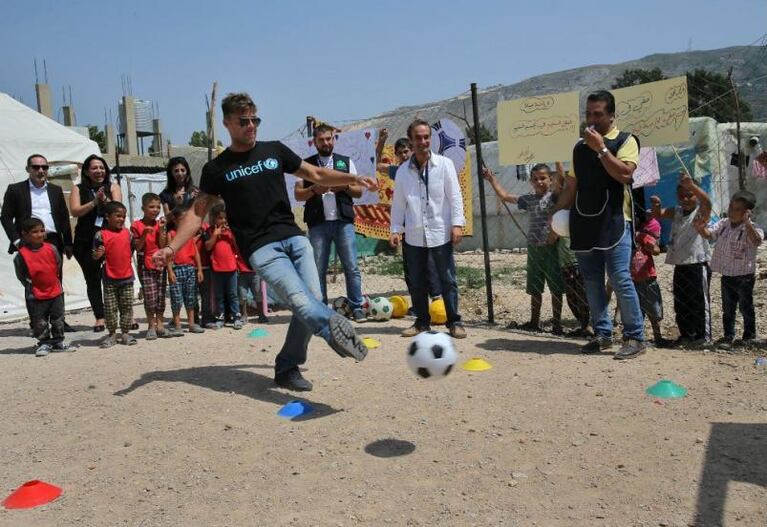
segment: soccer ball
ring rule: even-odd
[[[377,321],[385,321],[390,319],[393,312],[393,308],[391,302],[387,298],[381,297],[377,297],[372,300],[370,306],[369,313],[372,318]]]
[[[352,311],[351,304],[347,297],[340,296],[333,301],[332,307],[335,312],[347,318],[352,317]]]
[[[445,333],[429,331],[421,333],[414,337],[408,348],[406,357],[409,368],[419,377],[429,379],[439,379],[449,375],[458,359],[458,354],[454,347],[450,337]]]
[[[363,299],[361,307],[362,310],[364,315],[366,316],[370,314],[371,298],[367,295],[363,295]]]

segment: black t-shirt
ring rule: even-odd
[[[254,149],[244,152],[233,152],[229,148],[203,166],[200,187],[201,192],[221,197],[225,201],[228,222],[234,233],[239,247],[246,259],[255,251],[266,244],[303,234],[296,224],[289,200],[283,173],[294,173],[300,166],[302,159],[280,141],[256,142]]]

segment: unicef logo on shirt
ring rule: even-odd
[[[278,165],[278,161],[273,158],[269,158],[264,161],[264,167],[269,170],[273,170],[277,169]]]

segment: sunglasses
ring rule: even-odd
[[[239,126],[241,127],[245,127],[252,123],[255,127],[259,126],[261,122],[261,118],[259,117],[240,117],[239,120]]]
[[[48,171],[49,169],[49,165],[47,164],[40,165],[38,164],[32,164],[28,166],[34,171],[42,170],[44,171]]]

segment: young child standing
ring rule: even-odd
[[[662,337],[660,322],[663,318],[662,296],[660,287],[657,281],[657,272],[654,261],[654,256],[660,255],[660,248],[658,244],[661,234],[661,225],[656,219],[650,218],[649,220],[641,221],[635,235],[635,246],[631,262],[631,274],[639,299],[642,314],[650,320],[654,338],[654,343],[656,348],[669,346],[669,342]]]
[[[215,329],[218,327],[213,312],[213,306],[215,303],[214,293],[212,285],[212,278],[210,258],[210,253],[205,247],[205,243],[209,236],[209,224],[203,221],[196,237],[194,238],[200,258],[202,269],[203,280],[198,284],[199,294],[201,300],[200,307],[200,322],[204,329]]]
[[[126,207],[121,202],[111,201],[104,206],[105,226],[94,235],[93,259],[103,261],[101,271],[104,290],[104,303],[106,318],[106,327],[109,333],[100,343],[100,348],[108,348],[120,343],[127,345],[136,345],[136,340],[130,333],[133,316],[133,287],[134,275],[132,265],[133,242],[130,231],[124,227],[127,211]],[[118,313],[121,332],[119,339],[116,333],[118,322]]]
[[[711,267],[713,271],[721,274],[721,284],[724,337],[717,342],[717,348],[728,350],[734,345],[736,310],[740,310],[743,317],[743,344],[747,344],[756,339],[755,314],[753,300],[753,291],[755,283],[756,259],[756,252],[764,237],[764,231],[750,219],[757,198],[749,191],[738,191],[733,195],[728,208],[728,217],[720,220],[709,229],[701,218],[696,221],[696,227],[701,235],[716,242],[711,260]]]
[[[34,337],[38,340],[35,352],[36,357],[45,356],[52,351],[68,351],[72,349],[64,343],[64,295],[60,275],[61,256],[55,246],[45,241],[46,233],[44,224],[40,219],[32,217],[22,221],[21,226],[22,242],[17,255],[13,258],[16,275],[24,287],[29,314]]]
[[[260,278],[241,255],[238,248],[237,255],[238,287],[241,317],[243,323],[247,323],[248,313],[248,306],[251,299],[255,307],[259,323],[268,323],[268,318],[264,312],[263,306],[266,302],[258,302],[258,298],[261,294],[261,282]]]
[[[671,239],[666,256],[666,263],[674,266],[673,281],[673,290],[675,318],[680,334],[677,344],[692,346],[706,345],[711,339],[711,322],[710,289],[711,271],[709,263],[711,253],[710,244],[698,231],[695,226],[696,218],[708,224],[711,212],[711,202],[707,195],[692,179],[685,171],[681,171],[677,191],[677,207],[661,208],[660,197],[651,196],[652,214],[655,219],[672,219]]]
[[[177,331],[181,331],[181,323],[180,314],[182,306],[186,308],[188,329],[189,333],[204,333],[204,329],[195,322],[195,313],[197,306],[197,283],[203,281],[202,264],[195,240],[193,237],[174,253],[173,271],[176,279],[169,287],[174,326]],[[176,235],[175,226],[179,224],[183,217],[187,213],[189,205],[178,205],[172,210],[169,220],[173,225],[168,234],[168,244]]]
[[[226,212],[224,205],[220,204],[213,207],[210,214],[211,223],[205,247],[210,253],[213,284],[215,293],[217,313],[217,326],[223,328],[227,306],[233,321],[233,329],[242,329],[243,325],[240,314],[237,277],[236,244],[232,233],[228,226]]]
[[[531,320],[518,327],[525,330],[540,332],[540,315],[542,304],[542,294],[546,283],[548,283],[552,306],[552,333],[560,335],[564,332],[561,323],[563,287],[559,265],[556,240],[551,236],[548,221],[549,212],[555,203],[551,188],[551,175],[549,167],[544,164],[537,164],[532,169],[530,179],[535,193],[517,196],[506,191],[486,166],[483,171],[483,176],[492,186],[499,198],[506,202],[516,204],[520,210],[526,210],[530,217],[527,238],[527,292],[531,297]]]
[[[163,323],[165,307],[165,293],[167,276],[164,268],[158,270],[152,261],[152,255],[167,243],[167,235],[165,223],[165,218],[158,219],[161,209],[160,197],[153,193],[145,193],[142,198],[142,205],[143,217],[133,222],[130,229],[137,255],[141,255],[137,263],[137,269],[143,289],[143,301],[148,323],[148,329],[146,335],[146,340],[154,340],[158,337],[166,337],[170,336]]]

